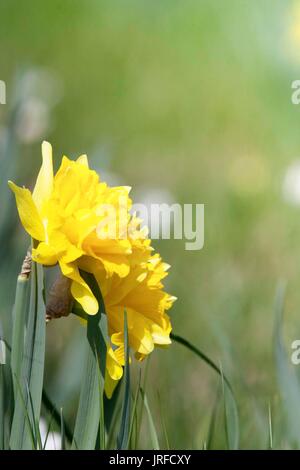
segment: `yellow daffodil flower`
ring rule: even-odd
[[[123,375],[124,357],[124,311],[127,311],[128,340],[137,360],[142,360],[154,350],[155,346],[164,347],[170,344],[171,322],[166,312],[172,305],[176,298],[163,291],[162,281],[167,275],[168,266],[158,254],[154,254],[146,228],[141,229],[141,221],[134,215],[130,215],[131,202],[128,187],[110,187],[99,179],[97,173],[90,169],[86,155],[80,156],[75,162],[63,157],[59,170],[53,175],[52,148],[49,143],[43,141],[42,148],[43,162],[32,194],[28,189],[16,186],[12,181],[8,183],[15,195],[20,219],[25,229],[34,240],[34,247],[32,251],[33,260],[47,266],[59,264],[63,279],[57,283],[66,286],[66,291],[70,288],[71,295],[88,315],[95,315],[99,309],[98,302],[90,287],[80,274],[81,270],[93,274],[100,288],[106,311],[110,341],[107,351],[105,387],[106,395],[110,398],[117,383]]]
[[[124,313],[126,309],[127,317],[129,345],[135,353],[136,359],[142,360],[154,350],[155,346],[164,347],[170,344],[171,323],[166,311],[170,309],[176,298],[163,291],[162,279],[166,277],[169,265],[163,263],[159,254],[149,255],[148,260],[138,264],[133,262],[129,275],[124,278],[115,275],[107,279],[104,269],[95,262],[91,263],[84,256],[80,261],[80,268],[93,273],[101,290],[107,315],[109,336],[111,340],[112,346],[109,350],[107,358],[107,371],[105,383],[105,389],[107,396],[111,396],[118,381],[122,377],[124,361]]]
[[[78,259],[85,255],[97,260],[102,264],[108,277],[115,273],[120,277],[124,277],[128,275],[130,267],[128,256],[132,251],[131,243],[126,231],[130,217],[129,212],[131,205],[128,187],[108,187],[106,183],[100,182],[97,173],[89,169],[87,157],[83,155],[75,161],[71,161],[67,157],[63,157],[61,165],[55,176],[53,175],[52,156],[52,146],[45,141],[42,145],[43,162],[32,195],[28,189],[16,186],[12,181],[8,183],[15,195],[20,219],[25,229],[37,243],[31,255],[35,261],[44,265],[54,265],[58,263],[64,276],[72,279],[71,290],[73,296],[82,306],[86,313],[93,315],[98,312],[98,303],[89,287],[82,278],[78,270]],[[108,231],[111,227],[115,230],[115,234],[110,235]],[[110,209],[114,209],[112,214],[108,213]]]

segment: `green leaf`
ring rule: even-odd
[[[43,446],[40,433],[39,424],[39,417],[36,417],[34,408],[32,398],[29,387],[27,385],[27,392],[29,399],[29,403],[32,419],[32,427],[33,431],[35,446],[36,449],[42,450]]]
[[[99,365],[98,368],[98,380],[100,385],[102,381],[102,390],[100,394],[99,392],[99,407],[100,411],[99,424],[99,428],[98,432],[99,440],[97,448],[97,450],[105,449],[106,443],[105,423],[104,412],[104,401],[103,395],[104,397],[103,389],[104,391],[104,385],[103,378],[101,375],[101,371]],[[100,391],[100,386],[99,389]]]
[[[33,262],[30,278],[31,289],[30,294],[30,302],[23,360],[22,361],[20,383],[20,393],[17,394],[10,438],[10,447],[13,449],[31,449],[31,444],[30,431],[26,417],[26,413],[34,414],[31,419],[39,420],[41,407],[43,384],[45,348],[45,310],[44,293],[43,270],[42,266]],[[29,413],[30,409],[29,397],[27,391],[27,386],[32,399],[33,409]]]
[[[282,338],[282,321],[284,309],[285,290],[285,284],[281,283],[278,287],[275,302],[275,314],[274,337],[274,348],[276,364],[276,368],[278,385],[281,396],[286,418],[289,438],[292,444],[299,448],[300,446],[300,405],[300,385],[295,371],[287,357]]]
[[[204,353],[199,349],[181,336],[171,333],[171,339],[187,348],[208,365],[219,375],[224,383],[224,400],[226,400],[226,414],[227,424],[229,424],[230,428],[226,428],[229,432],[228,436],[230,449],[237,449],[239,445],[239,421],[238,410],[233,390],[229,380],[223,373],[219,367]]]
[[[166,450],[170,450],[170,446],[169,439],[165,422],[164,413],[161,398],[159,392],[158,393],[158,399],[160,415],[161,423],[162,428],[165,442],[166,446]]]
[[[28,403],[25,398],[23,394],[23,391],[17,376],[15,381],[17,388],[17,396],[20,401],[23,410],[26,423],[28,431],[28,438],[30,439],[31,443],[31,449],[37,449],[37,442],[35,437],[34,426],[30,418],[29,413],[29,408],[27,405]],[[28,386],[27,388],[27,396],[29,400],[28,390]]]
[[[99,311],[96,315],[88,316],[87,321],[86,352],[85,363],[79,402],[75,426],[72,449],[91,450],[95,449],[99,427],[99,423],[104,421],[101,417],[101,408],[100,401],[103,394],[106,363],[106,344],[100,326],[101,312],[105,313],[104,304],[100,290],[93,276],[87,273],[80,272],[91,288],[99,303]],[[104,426],[100,430],[100,434],[104,435],[105,430]],[[100,438],[100,443],[105,438]]]
[[[0,363],[0,450],[4,450],[5,446],[5,404],[4,400],[5,390],[5,386],[4,365]]]
[[[53,415],[51,415],[47,430],[45,438],[42,449],[45,450],[46,450],[46,447],[50,433],[53,419]]]
[[[119,404],[120,392],[122,384],[122,378],[118,383],[113,393],[112,397],[109,400],[104,393],[103,401],[104,407],[105,428],[107,432],[108,436],[109,435],[114,431],[113,427],[116,420],[116,415]]]
[[[0,324],[0,450],[5,450],[5,395],[6,383],[5,370],[6,364],[6,345],[2,338],[3,338],[1,321]]]
[[[237,450],[239,443],[238,424],[238,420],[237,409],[235,401],[231,392],[228,388],[225,383],[224,376],[221,368],[220,367],[221,372],[222,384],[222,388],[224,403],[224,412],[225,426],[227,445],[228,449],[233,450]]]
[[[6,422],[8,419],[8,424],[11,424],[12,420],[13,412],[13,387],[10,367],[9,366],[10,360],[8,359],[6,364],[3,367],[5,391],[4,401],[6,414],[11,414],[11,420],[9,420],[10,416],[6,417]],[[50,421],[54,421],[58,427],[61,425],[61,415],[54,403],[51,400],[44,388],[43,387],[42,398],[42,403],[45,409],[50,415]],[[73,435],[67,423],[64,418],[65,439],[66,438],[70,444],[73,439]],[[3,338],[3,342],[6,348],[7,352],[6,356],[10,354],[11,350],[11,347]],[[6,426],[10,428],[12,426]]]
[[[58,427],[61,426],[61,419],[63,418],[61,414],[58,410],[56,406],[52,402],[50,398],[44,389],[43,388],[42,401],[43,405],[50,415],[51,417],[50,421],[52,421],[52,418],[55,423],[56,423]],[[64,418],[64,428],[65,438],[69,441],[67,442],[71,443],[73,439],[73,435],[68,425]]]
[[[272,412],[271,405],[269,402],[268,407],[268,420],[269,438],[269,449],[272,450],[273,448],[273,431],[272,416]]]
[[[136,389],[136,391],[133,402],[131,418],[129,433],[129,441],[131,445],[130,446],[132,449],[132,444],[133,438],[132,440],[134,424],[137,420],[137,409],[138,399],[140,394],[141,380],[141,368],[139,371],[139,376],[138,383]]]
[[[29,276],[21,274],[18,276],[16,289],[15,302],[13,312],[13,327],[12,342],[11,363],[11,367],[14,385],[14,396],[17,397],[17,389],[15,381],[17,376],[20,381],[20,377],[24,350],[25,330],[26,319],[28,310],[28,295],[30,282],[29,281]]]
[[[140,406],[137,405],[137,413],[136,425],[135,440],[135,444],[134,448],[137,449],[139,445],[139,440],[141,432],[141,428],[143,419],[144,405],[143,400],[141,400],[141,402]],[[146,391],[146,386],[148,378],[149,366],[151,358],[152,357],[148,355],[145,360],[145,366],[144,371],[143,384],[141,388]]]
[[[127,316],[126,309],[124,312],[124,352],[125,356],[124,379],[124,393],[122,413],[121,424],[119,434],[117,440],[117,445],[118,449],[123,450],[127,450],[129,445],[130,429],[130,403],[131,399],[130,390],[130,375],[129,352],[128,333]]]
[[[148,419],[149,425],[150,436],[153,450],[159,450],[160,448],[156,430],[152,416],[148,402],[148,400],[145,392],[141,389],[141,394],[143,399],[143,403],[145,407]]]
[[[60,411],[61,419],[61,427],[60,431],[61,435],[61,450],[65,450],[66,448],[66,443],[65,428],[65,424],[63,416],[63,410],[61,407]]]
[[[211,450],[213,445],[214,436],[215,432],[216,424],[218,410],[218,406],[220,401],[220,389],[218,388],[211,416],[209,425],[208,434],[206,442],[206,447],[204,447],[208,450]]]
[[[0,432],[1,436],[1,444],[3,447],[3,449],[9,449],[9,437],[14,409],[14,398],[13,385],[10,364],[10,348],[8,344],[5,340],[2,335],[2,326],[0,321],[0,408],[0,424],[1,428]]]

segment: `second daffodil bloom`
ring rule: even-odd
[[[93,273],[102,292],[108,323],[108,329],[112,345],[108,352],[107,363],[107,376],[105,382],[105,389],[107,396],[111,396],[118,381],[123,376],[124,354],[124,311],[126,310],[127,317],[129,345],[135,352],[136,359],[142,360],[153,351],[155,346],[165,347],[170,344],[171,323],[166,311],[170,309],[176,298],[163,291],[163,285],[161,281],[167,276],[168,265],[164,263],[158,254],[154,254],[138,264],[133,256],[130,273],[125,278],[121,278],[115,274],[111,278],[107,278],[102,267],[95,262],[91,263],[84,256],[80,262],[80,268]]]
[[[170,343],[171,324],[166,312],[171,306],[175,298],[165,293],[161,281],[167,274],[168,267],[153,250],[144,230],[140,230],[140,221],[134,216],[130,216],[131,202],[128,187],[110,187],[99,179],[98,174],[89,168],[87,157],[84,155],[73,161],[64,156],[59,169],[54,176],[52,160],[52,146],[47,142],[43,142],[42,147],[43,162],[33,192],[9,182],[10,187],[14,193],[21,222],[28,233],[34,240],[32,255],[33,260],[46,266],[59,265],[63,276],[70,284],[71,295],[88,315],[95,315],[99,309],[98,302],[90,287],[80,274],[80,270],[93,273],[100,287],[106,309],[111,346],[108,350],[105,388],[107,395],[111,396],[115,385],[122,375],[124,362],[124,308],[127,312],[129,345],[135,352],[136,359],[141,360],[153,350],[155,345],[165,346]]]

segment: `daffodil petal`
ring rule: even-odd
[[[105,375],[104,389],[106,397],[110,400],[116,387],[118,383],[118,380],[115,380],[111,378],[107,370],[106,368]]]
[[[138,312],[133,310],[130,308],[126,308],[127,315],[129,344],[134,350],[146,355],[151,353],[154,348],[154,343],[151,332],[151,321]],[[106,308],[107,312],[110,329],[114,331],[123,331],[124,325],[124,308],[118,307],[111,307],[107,306]]]
[[[122,255],[116,256],[118,255],[113,255],[103,254],[100,258],[103,264],[108,275],[109,276],[113,275],[113,273],[115,273],[122,278],[126,277],[129,273],[130,269],[130,266],[126,256]]]
[[[108,347],[107,352],[106,363],[106,367],[109,373],[110,377],[114,379],[115,380],[120,380],[123,374],[123,370],[124,360],[122,361],[122,365],[120,360],[120,359],[115,353],[111,347]],[[124,357],[124,352],[123,355]]]
[[[8,184],[11,190],[14,192],[18,211],[21,222],[25,229],[31,236],[33,238],[40,241],[45,241],[45,232],[44,227],[42,222],[37,208],[34,202],[31,194],[29,190],[25,188],[21,188],[14,184],[13,182],[9,181]]]
[[[97,300],[93,294],[90,288],[80,275],[78,268],[75,263],[64,264],[60,260],[60,266],[63,274],[67,277],[72,279],[71,291],[72,295],[81,305],[85,312],[90,315],[94,315],[98,313],[99,308]]]
[[[160,326],[154,323],[152,326],[151,330],[153,340],[155,344],[160,345],[167,345],[171,344],[170,334],[171,330],[171,327],[170,327],[166,329],[161,328]]]
[[[40,242],[37,248],[32,250],[32,259],[37,262],[41,264],[50,266],[56,264],[58,260],[57,252],[55,251],[53,247],[48,244],[44,243],[46,242]]]
[[[52,151],[52,147],[49,142],[44,141],[42,144],[42,159],[43,159],[41,168],[37,178],[36,184],[32,196],[35,203],[39,211],[41,211],[43,205],[50,197],[53,187],[53,174]]]
[[[77,162],[87,167],[88,169],[89,167],[88,159],[87,155],[82,155],[77,158]]]

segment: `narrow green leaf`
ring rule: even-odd
[[[281,283],[278,287],[275,302],[275,314],[274,337],[274,347],[276,364],[277,380],[279,389],[281,396],[286,418],[288,435],[293,446],[300,447],[300,408],[299,404],[300,400],[300,385],[295,370],[292,366],[291,362],[287,359],[286,352],[283,343],[281,329],[282,331],[282,321],[284,309],[285,289],[286,291],[285,284]]]
[[[5,391],[6,387],[5,372],[4,368],[6,367],[6,347],[5,343],[2,338],[3,338],[2,326],[0,321],[0,450],[5,450],[5,420],[6,422],[5,415]]]
[[[1,412],[0,423],[2,436],[1,437],[1,442],[4,449],[9,449],[9,437],[14,409],[14,401],[13,382],[11,373],[10,362],[10,348],[8,344],[3,337],[2,332],[2,326],[0,322],[0,392]]]
[[[47,431],[44,442],[42,448],[44,451],[46,448],[46,447],[50,433],[53,419],[53,414],[50,418],[50,420],[48,426]]]
[[[137,413],[137,409],[138,399],[140,394],[141,380],[141,370],[139,370],[139,376],[138,383],[136,389],[136,391],[133,402],[131,419],[129,433],[129,440],[130,444],[131,444],[133,432],[134,424],[137,418],[136,413]]]
[[[221,372],[222,386],[223,395],[224,403],[224,410],[225,428],[226,434],[227,446],[229,450],[237,450],[239,444],[238,425],[238,421],[237,408],[231,392],[228,388],[225,383],[224,376],[222,371],[222,367],[220,367]]]
[[[31,419],[32,427],[34,434],[34,436],[35,448],[38,449],[42,450],[43,447],[40,433],[39,424],[39,417],[36,417],[31,394],[28,386],[27,384],[27,389],[28,399],[31,415]]]
[[[4,400],[5,390],[5,384],[4,365],[2,365],[0,360],[0,450],[4,450],[5,446],[5,404]],[[1,349],[1,344],[0,347]]]
[[[269,449],[272,450],[273,448],[273,431],[272,416],[272,412],[271,405],[269,402],[268,407],[268,420],[269,438]]]
[[[100,402],[99,397],[103,390],[104,380],[102,375],[102,384],[99,384],[98,367],[98,348],[102,350],[99,355],[105,361],[106,346],[101,334],[97,335],[90,326],[95,317],[88,319],[88,341],[86,353],[85,368],[83,376],[79,404],[74,433],[73,447],[82,450],[91,450],[95,448],[100,419]],[[99,336],[98,346],[95,336]]]
[[[20,401],[24,414],[24,417],[26,424],[28,432],[27,436],[31,443],[31,449],[33,449],[37,450],[37,444],[34,431],[33,424],[31,421],[29,414],[28,403],[23,395],[23,391],[20,383],[18,377],[15,377],[15,381],[17,389],[17,398],[18,402]],[[17,450],[19,449],[14,449]]]
[[[144,404],[148,419],[149,425],[150,436],[152,444],[152,449],[155,450],[159,450],[160,448],[156,430],[152,416],[148,402],[148,400],[145,392],[141,389],[141,393],[143,400],[143,404]]]
[[[109,434],[115,430],[112,429],[115,421],[115,417],[119,404],[120,392],[122,385],[122,378],[118,383],[111,398],[109,400],[104,393],[104,395],[103,399],[104,407],[105,428],[108,435],[111,435]]]
[[[112,417],[112,420],[109,428],[109,432],[107,434],[107,438],[106,449],[112,449],[112,450],[116,449],[116,442],[119,431],[119,427],[120,417],[122,410],[122,405],[121,400],[117,400],[114,413]],[[119,399],[120,397],[122,395],[119,395]],[[104,410],[105,408],[105,403],[104,405]],[[121,389],[120,385],[119,386]]]
[[[28,310],[28,295],[30,283],[29,280],[29,276],[25,274],[21,274],[18,276],[16,289],[15,302],[13,312],[13,326],[12,343],[11,362],[12,376],[20,378],[24,350],[25,330],[26,319]],[[14,396],[17,396],[15,380],[14,379]]]
[[[58,427],[61,426],[61,419],[63,419],[64,421],[64,428],[65,438],[69,441],[67,442],[71,443],[73,439],[73,435],[68,425],[65,420],[54,404],[52,402],[45,390],[43,390],[42,399],[42,401],[43,405],[50,415],[51,417],[50,424],[52,420],[55,422]]]
[[[135,449],[137,449],[139,444],[139,439],[141,432],[141,428],[143,419],[144,405],[143,400],[141,400],[141,404],[140,407],[137,405],[139,409],[137,411],[136,427],[135,438]],[[149,367],[151,356],[148,355],[146,359],[145,360],[145,367],[143,381],[142,389],[145,391],[148,377]]]
[[[99,303],[99,311],[96,315],[87,317],[87,330],[86,353],[85,364],[80,395],[79,405],[76,419],[72,449],[91,450],[95,449],[99,427],[101,413],[100,404],[100,398],[103,394],[106,362],[106,344],[100,326],[101,314],[105,312],[104,304],[100,290],[94,277],[90,274],[81,272],[82,275],[91,288]],[[104,426],[99,433],[105,434]]]
[[[101,375],[101,371],[99,365],[98,366],[98,375],[99,391],[101,390],[102,393],[99,393],[99,407],[100,411],[99,426],[99,450],[104,450],[106,446],[106,442],[105,423],[104,413],[103,384],[103,378]]]
[[[129,442],[130,424],[130,402],[131,398],[130,393],[130,376],[129,353],[128,333],[127,316],[126,309],[124,312],[124,352],[125,356],[124,379],[124,393],[122,415],[121,424],[119,434],[117,440],[117,445],[118,449],[123,450],[128,449]]]
[[[164,437],[166,445],[166,450],[170,450],[170,446],[169,439],[165,422],[164,414],[161,400],[159,392],[158,393],[158,399],[160,415],[161,423]]]
[[[30,408],[27,386],[30,391],[30,395],[32,399],[34,415],[37,420],[39,419],[42,399],[45,350],[45,312],[44,293],[43,270],[42,266],[32,262],[32,268],[30,278],[31,289],[30,294],[30,302],[23,360],[22,361],[20,384],[20,391],[17,395],[10,439],[10,447],[13,449],[30,449],[30,430],[27,425],[26,414],[22,400],[24,400],[27,413]]]
[[[220,402],[220,388],[218,388],[211,416],[209,426],[207,439],[205,445],[206,443],[206,448],[207,450],[211,450],[213,446],[213,442],[215,431],[217,415],[219,402]]]
[[[61,450],[65,450],[66,448],[66,443],[65,428],[65,424],[63,416],[63,410],[61,407],[60,411],[61,419],[61,426],[60,430],[61,436]]]
[[[204,353],[198,348],[188,341],[182,337],[173,333],[170,334],[171,339],[178,343],[182,345],[191,351],[204,361],[207,364],[222,378],[222,373],[219,367]],[[232,392],[232,388],[231,385],[229,381],[226,377],[227,376],[223,375],[224,380],[227,385]]]
[[[224,399],[226,399],[226,415],[230,423],[230,427],[229,436],[230,441],[229,444],[231,449],[237,449],[239,445],[239,421],[238,410],[233,390],[229,380],[227,378],[222,372],[220,368],[205,354],[198,348],[185,339],[178,335],[171,333],[171,339],[187,348],[213,369],[221,378],[224,383]]]

